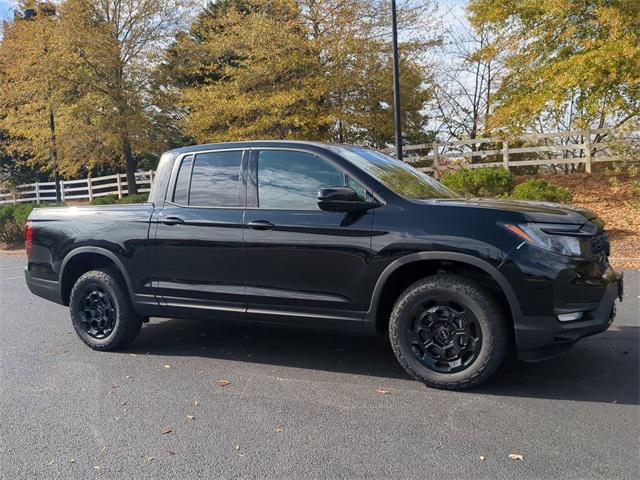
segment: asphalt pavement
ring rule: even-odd
[[[123,351],[99,354],[86,347],[73,333],[67,309],[31,295],[24,284],[22,256],[0,256],[0,478],[158,478],[327,478],[436,479],[640,478],[639,340],[640,324],[640,271],[626,271],[626,296],[609,331],[583,340],[565,355],[532,365],[509,359],[492,380],[470,392],[449,392],[430,389],[408,377],[398,365],[385,337],[251,326],[205,321],[152,319],[132,345]]]

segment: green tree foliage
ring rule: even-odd
[[[470,0],[469,9],[471,22],[478,27],[491,28],[495,33],[496,42],[504,46],[506,73],[496,95],[497,106],[490,120],[491,127],[517,131],[528,127],[544,113],[572,115],[572,126],[619,126],[638,117],[640,109],[640,4],[637,0]],[[488,45],[485,51],[490,52],[493,45]]]

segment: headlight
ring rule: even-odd
[[[527,223],[525,224],[500,224],[506,229],[520,239],[533,246],[556,253],[569,256],[582,256],[581,240],[580,237],[585,236],[584,232],[580,232],[580,225],[543,224]]]

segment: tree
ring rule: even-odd
[[[216,141],[243,138],[298,138],[360,142],[382,147],[393,141],[392,76],[389,21],[385,13],[386,3],[376,0],[225,0],[211,4],[199,15],[189,32],[180,32],[168,50],[156,76],[166,106],[177,104],[170,112],[197,141]],[[429,80],[420,56],[429,45],[416,34],[402,44],[403,100],[405,130],[412,139],[424,135],[424,105],[430,93]],[[414,29],[424,18],[413,8],[401,10],[401,26]]]
[[[589,126],[602,127],[618,127],[637,118],[640,114],[640,33],[640,9],[637,0],[558,0],[550,1],[528,0],[471,0],[469,6],[471,23],[477,27],[485,25],[495,31],[497,41],[504,45],[506,74],[495,96],[496,107],[490,119],[490,125],[504,130],[521,131],[547,119],[560,120],[574,128]]]
[[[331,131],[321,132],[321,137],[341,142],[357,142],[382,147],[394,142],[390,4],[386,0],[299,0],[302,16],[305,21],[314,54],[317,58],[322,73],[323,91],[319,103],[332,120]],[[401,33],[400,56],[402,119],[404,138],[411,141],[419,141],[425,138],[425,104],[432,93],[430,67],[424,54],[440,40],[431,34],[433,6],[430,1],[401,4],[398,13],[398,25]]]
[[[499,85],[503,68],[500,56],[502,50],[488,27],[482,24],[475,29],[463,21],[458,20],[448,28],[441,50],[442,64],[437,73],[432,104],[437,112],[438,131],[443,132],[447,140],[464,140],[490,136],[488,121],[493,109],[493,96]],[[473,148],[478,148],[474,143]]]
[[[71,80],[76,86],[79,98],[74,112],[82,126],[77,131],[75,146],[77,151],[93,152],[98,157],[118,156],[125,165],[129,195],[138,193],[135,178],[139,153],[152,148],[149,141],[158,137],[153,134],[153,107],[151,103],[150,78],[154,57],[167,39],[186,20],[191,4],[188,0],[67,0],[63,7],[63,25],[66,43],[74,68]]]
[[[66,81],[64,57],[60,43],[60,23],[54,4],[27,2],[22,5],[28,14],[24,18],[18,15],[13,22],[4,22],[4,35],[0,44],[0,85],[2,92],[0,96],[0,128],[5,131],[4,143],[9,144],[14,156],[23,159],[32,167],[57,174],[69,168],[69,164],[62,162],[59,153],[60,137],[64,137],[64,119],[68,114],[67,100],[70,93]]]
[[[174,47],[188,54],[184,44],[195,45],[193,59],[207,59],[204,64],[196,60],[181,60],[191,67],[178,81],[182,82],[181,104],[189,113],[183,122],[186,132],[200,142],[256,138],[311,138],[324,119],[316,113],[317,96],[316,91],[318,67],[311,55],[304,28],[300,21],[296,2],[292,0],[277,0],[266,2],[259,0],[248,0],[241,2],[227,2],[225,6],[206,13],[196,25],[191,37],[183,40]]]

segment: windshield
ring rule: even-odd
[[[368,173],[394,192],[406,198],[417,199],[450,198],[459,196],[436,180],[410,166],[406,163],[395,159],[377,151],[365,148],[349,148],[337,147],[339,153],[361,169]]]

